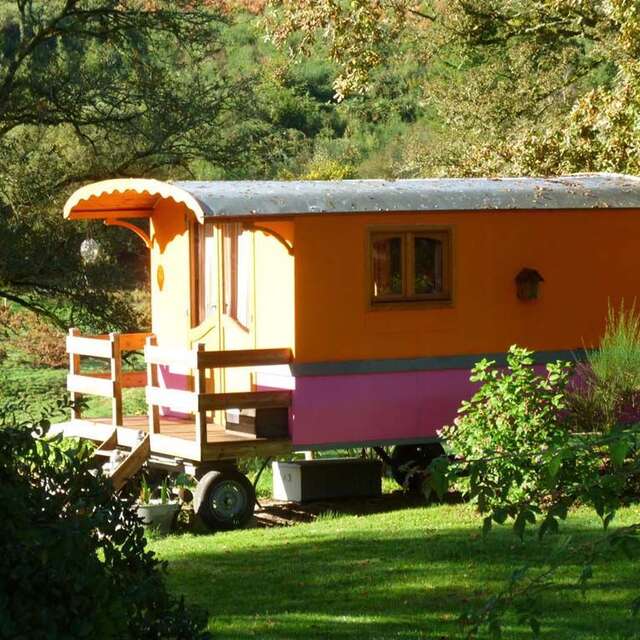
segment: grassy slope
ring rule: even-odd
[[[507,528],[495,530],[485,542],[479,534],[479,519],[468,505],[412,509],[362,517],[341,517],[288,528],[248,530],[208,536],[183,535],[153,540],[150,546],[164,559],[169,560],[169,579],[173,590],[210,611],[210,627],[217,639],[257,638],[303,639],[318,638],[416,638],[429,639],[465,637],[456,619],[467,604],[479,602],[504,585],[513,569],[525,563],[540,565],[560,539],[556,537],[539,544],[531,534],[522,545]],[[628,615],[628,608],[637,587],[635,567],[625,559],[619,558],[596,568],[593,586],[584,599],[575,584],[580,568],[573,565],[562,577],[565,586],[559,596],[546,596],[544,603],[543,639],[606,638],[610,640],[633,637],[638,628]],[[580,539],[599,534],[598,520],[585,510],[573,515],[571,527],[563,528]],[[532,637],[527,629],[514,623],[504,634],[508,638]],[[618,522],[638,520],[640,507],[623,511]]]

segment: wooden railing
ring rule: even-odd
[[[69,357],[69,372],[67,383],[72,402],[72,418],[82,419],[79,401],[83,395],[95,395],[112,399],[112,426],[123,426],[122,389],[134,387],[146,387],[149,421],[148,431],[153,436],[160,433],[160,407],[167,407],[176,412],[193,415],[195,419],[195,442],[200,451],[207,441],[208,413],[220,410],[251,408],[287,408],[291,402],[291,392],[287,390],[253,391],[224,393],[210,393],[206,387],[207,379],[213,380],[215,370],[233,367],[251,367],[288,364],[292,359],[291,349],[262,349],[252,350],[206,351],[204,345],[199,344],[192,350],[168,348],[156,345],[155,336],[146,333],[130,334],[112,334],[97,336],[80,336],[78,329],[70,329],[66,344]],[[158,369],[162,366],[186,370],[193,381],[192,390],[173,389],[160,386]],[[122,352],[144,349],[146,371],[122,371]],[[94,372],[81,369],[81,356],[108,360],[109,372]]]
[[[112,425],[117,426],[123,424],[122,388],[146,387],[146,371],[122,371],[122,353],[127,351],[142,350],[150,333],[117,334],[113,333],[97,336],[81,336],[77,329],[71,328],[66,341],[66,349],[69,356],[69,374],[67,378],[67,385],[72,403],[72,418],[81,419],[81,409],[78,401],[85,394],[111,398],[112,404]],[[82,371],[80,356],[109,360],[109,373]]]
[[[213,351],[206,351],[204,345],[199,344],[192,350],[173,349],[157,346],[154,337],[148,337],[144,352],[147,365],[147,373],[148,385],[146,391],[147,402],[149,406],[149,432],[159,433],[159,409],[162,405],[176,411],[195,415],[195,439],[200,448],[207,442],[207,412],[232,408],[277,408],[288,407],[291,402],[291,392],[287,390],[222,393],[206,393],[207,370],[221,369],[231,367],[246,367],[287,364],[291,362],[292,354],[290,349],[268,349]],[[158,366],[179,366],[193,370],[193,390],[167,389],[158,385]]]

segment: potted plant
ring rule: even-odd
[[[142,477],[139,501],[137,510],[142,519],[144,524],[153,528],[162,534],[166,534],[170,532],[177,514],[180,509],[180,504],[177,500],[172,500],[169,477],[165,477],[160,488],[160,498],[155,499],[151,497],[151,489],[145,477]]]

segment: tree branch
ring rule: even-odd
[[[61,320],[49,310],[35,302],[32,302],[26,299],[8,291],[0,289],[0,296],[17,304],[24,308],[25,308],[38,315],[46,317],[55,325],[62,330],[66,332],[67,328],[66,323]]]

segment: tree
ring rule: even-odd
[[[257,173],[273,152],[274,132],[257,110],[248,84],[233,81],[225,75],[220,37],[227,17],[211,7],[215,3],[180,0],[1,0],[0,5],[0,287],[0,296],[47,315],[61,327],[75,321],[124,328],[136,323],[125,299],[113,291],[127,284],[123,272],[114,268],[116,242],[139,252],[136,240],[120,230],[110,231],[109,238],[95,226],[62,224],[60,210],[66,196],[82,182],[129,175],[184,176],[193,171],[196,162],[219,175],[239,175],[251,161]],[[82,266],[78,250],[81,239],[88,234],[100,237],[106,246],[97,265]],[[51,297],[62,304],[52,308]]]
[[[309,54],[320,39],[328,42],[328,53],[331,59],[339,64],[340,71],[334,83],[337,99],[342,100],[348,94],[365,92],[369,89],[370,73],[373,68],[382,65],[395,40],[406,25],[407,14],[426,15],[414,9],[408,0],[391,0],[387,2],[376,0],[352,0],[348,3],[337,0],[274,0],[270,3],[277,11],[266,22],[270,37],[276,45],[282,47],[289,46],[292,53]]]
[[[640,86],[637,3],[631,0],[585,2],[569,0],[461,0],[417,4],[408,0],[358,0],[351,2],[328,0],[324,3],[275,1],[284,24],[274,31],[277,41],[290,43],[294,49],[304,51],[310,40],[323,38],[343,71],[337,89],[366,90],[373,67],[387,63],[389,55],[397,55],[399,40],[413,43],[407,54],[421,60],[431,68],[424,85],[424,96],[440,116],[427,143],[409,140],[404,161],[396,167],[399,174],[427,175],[554,174],[580,171],[617,171],[635,173],[640,169],[637,150],[640,145],[638,95]],[[368,22],[371,17],[377,18],[373,26]]]

